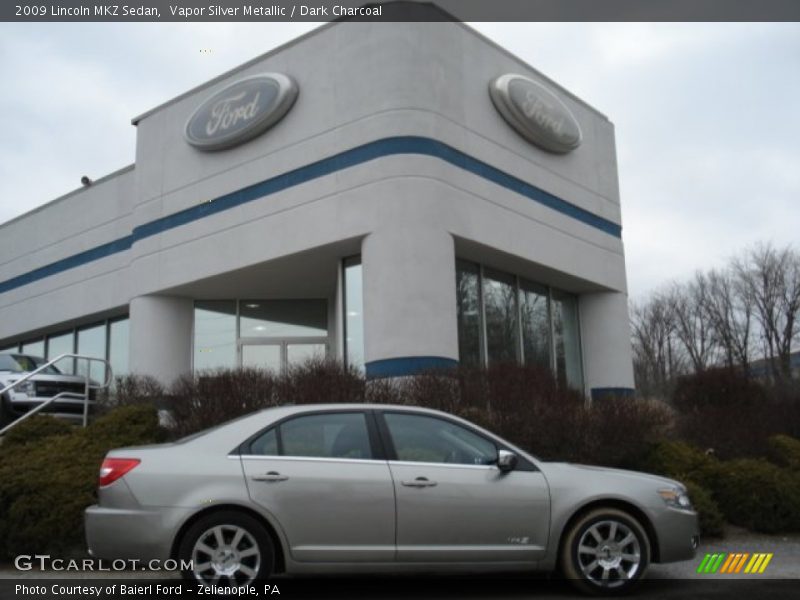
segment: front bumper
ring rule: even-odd
[[[664,563],[694,559],[699,541],[699,528],[697,512],[667,507],[656,511],[651,511],[651,520],[656,532],[659,547],[658,562]]]

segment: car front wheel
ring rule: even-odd
[[[575,586],[582,591],[593,594],[617,594],[629,591],[643,575],[649,563],[650,555],[650,542],[642,525],[627,512],[612,508],[599,508],[591,511],[579,518],[569,529],[562,545],[560,560],[562,573]]]
[[[184,561],[192,561],[192,568],[184,572],[185,579],[208,586],[213,585],[240,587],[247,585],[258,579],[266,579],[272,574],[274,559],[274,551],[270,536],[256,519],[246,514],[233,511],[223,511],[203,517],[188,529],[179,546],[179,556]]]

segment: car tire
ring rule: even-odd
[[[184,579],[196,584],[242,587],[256,580],[266,579],[272,574],[274,566],[274,548],[270,535],[258,520],[246,513],[234,511],[219,511],[203,517],[191,526],[182,537],[178,551],[180,561],[192,561],[192,568],[183,572]]]
[[[641,523],[629,513],[615,508],[599,508],[590,511],[580,517],[570,526],[563,539],[559,560],[561,573],[580,591],[594,595],[616,595],[626,593],[633,589],[646,571],[651,555],[649,538]]]

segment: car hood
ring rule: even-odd
[[[617,481],[621,483],[642,482],[649,482],[659,485],[684,487],[681,483],[675,480],[652,474],[642,472],[596,466],[559,462],[542,462],[538,464],[547,478],[553,476],[574,478],[580,478],[590,476],[594,479],[598,478],[612,482]]]

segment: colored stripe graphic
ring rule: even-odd
[[[775,554],[770,553],[707,553],[695,571],[699,574],[763,574]]]

